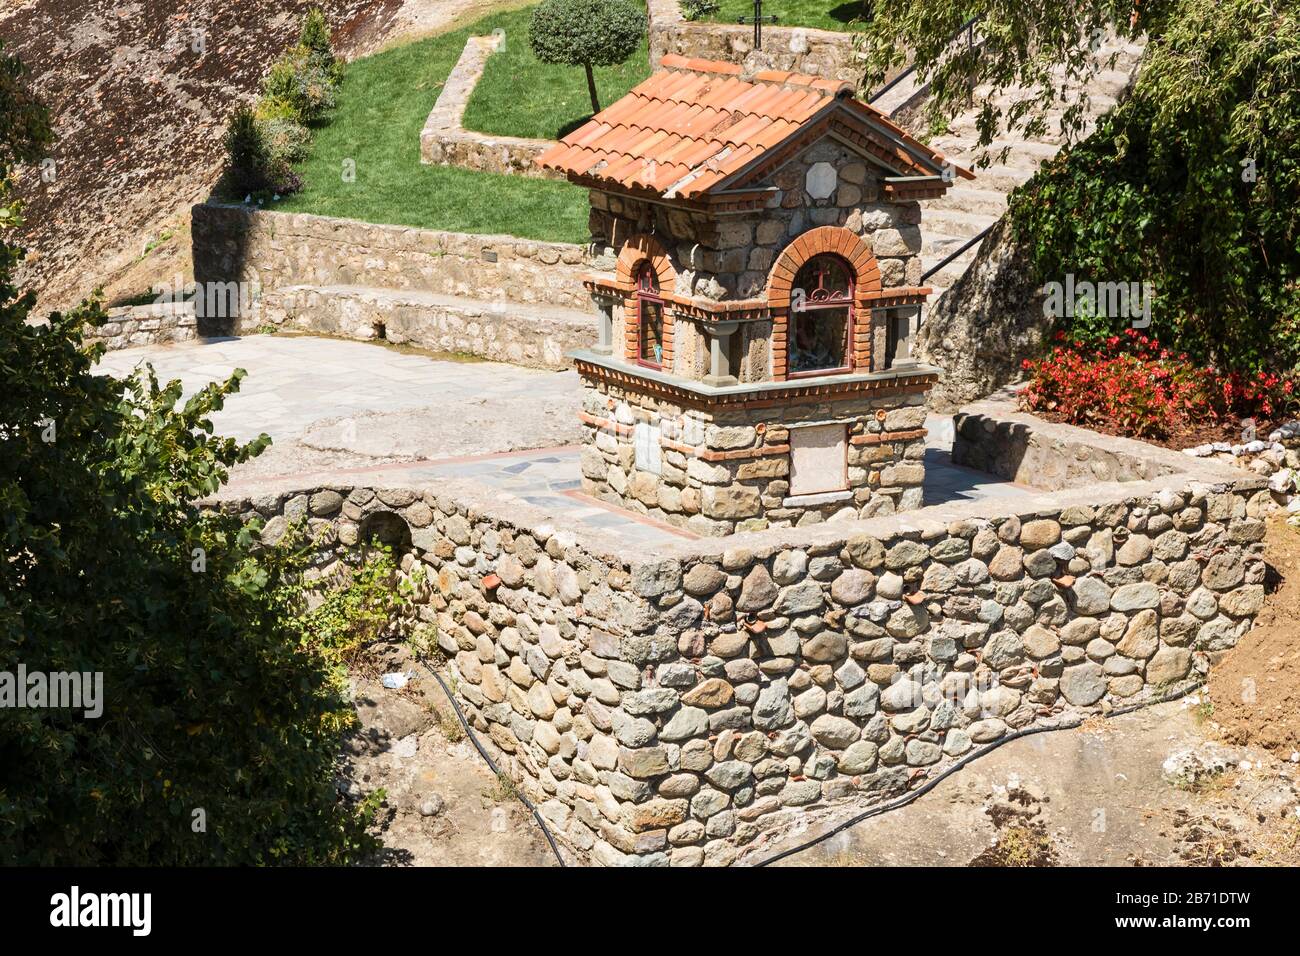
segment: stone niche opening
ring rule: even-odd
[[[922,503],[925,396],[942,371],[912,359],[910,341],[929,289],[920,285],[920,202],[943,195],[956,176],[971,177],[855,98],[848,83],[777,71],[745,74],[738,65],[667,55],[659,71],[541,156],[537,163],[589,189],[591,242],[598,271],[583,277],[597,308],[592,345],[571,354],[584,384],[582,482],[586,492],[705,535],[879,515],[917,507]]]

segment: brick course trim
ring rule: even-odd
[[[760,398],[755,397],[755,392],[726,393],[703,393],[687,388],[646,378],[630,370],[626,372],[584,360],[581,356],[574,356],[575,366],[583,376],[621,386],[631,386],[656,396],[667,397],[688,407],[704,408],[722,405],[755,409],[820,401],[832,401],[860,397],[865,393],[878,397],[921,393],[938,381],[938,374],[927,372],[881,379],[867,379],[855,378],[815,385],[791,382],[788,388],[762,389]]]

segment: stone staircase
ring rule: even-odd
[[[983,170],[975,165],[985,151],[977,149],[976,106],[952,119],[947,130],[938,136],[925,136],[925,130],[913,130],[956,163],[974,171],[976,180],[959,179],[943,197],[922,203],[923,271],[928,271],[970,239],[994,224],[1006,211],[1009,192],[1032,176],[1043,162],[1055,156],[1065,141],[1060,128],[1060,109],[1047,113],[1048,128],[1043,135],[1032,139],[1014,138],[995,140],[986,152],[997,161]],[[1095,56],[1104,63],[1115,53],[1115,64],[1094,76],[1089,87],[1088,123],[1082,135],[1090,131],[1097,118],[1114,106],[1117,98],[1129,83],[1139,63],[1143,46],[1123,41],[1103,43]],[[962,275],[979,250],[977,243],[925,281],[935,290],[929,301],[933,303]],[[904,122],[926,95],[924,88],[901,88],[875,104]],[[1013,90],[991,97],[998,106],[1006,107],[1027,95],[1023,90]],[[991,92],[988,87],[976,87],[973,101],[980,104]],[[1008,147],[1005,158],[998,158],[1003,147]]]

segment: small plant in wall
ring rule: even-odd
[[[594,67],[614,66],[625,61],[635,52],[645,29],[645,11],[627,0],[543,0],[534,11],[529,29],[529,43],[535,55],[544,63],[581,66],[585,69],[593,113],[601,110],[593,71]]]

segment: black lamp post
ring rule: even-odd
[[[777,15],[762,15],[762,0],[754,0],[754,17],[738,17],[738,22],[742,24],[752,22],[754,27],[754,50],[762,49],[762,40],[761,27],[763,22],[775,23],[778,19]]]

